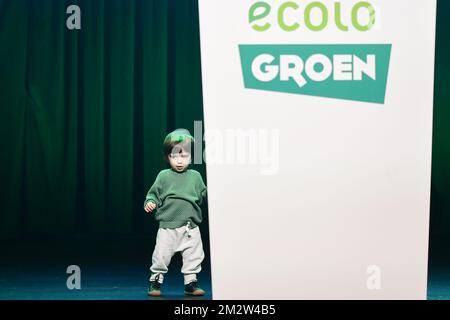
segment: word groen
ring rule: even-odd
[[[296,55],[280,55],[278,58],[278,63],[274,63],[275,57],[269,54],[260,54],[252,61],[252,72],[254,77],[258,80],[264,82],[270,82],[279,76],[279,81],[290,81],[291,78],[300,88],[304,86],[308,83],[304,76],[313,81],[320,82],[327,80],[331,77],[335,81],[362,81],[363,74],[376,81],[376,60],[375,55],[366,55],[366,62],[355,55],[333,55],[332,59],[322,54],[313,54],[304,62],[300,56]]]
[[[332,11],[330,3],[325,3],[318,1],[313,1],[303,7],[303,21],[306,28],[312,31],[323,31],[329,24],[329,19],[330,11]],[[300,23],[302,7],[298,3],[300,1],[281,1],[276,12],[278,26],[283,30],[289,32],[297,30],[301,27]],[[351,24],[357,30],[363,32],[368,31],[374,26],[376,19],[376,14],[375,9],[370,2],[362,1],[353,5],[350,12],[346,12],[347,16],[351,17]],[[269,30],[272,25],[269,21],[271,17],[272,11],[271,5],[264,1],[260,1],[253,4],[249,10],[249,22],[254,30],[261,32]],[[342,18],[343,14],[343,9],[340,2],[335,2],[333,7],[334,15],[334,22],[338,29],[345,32],[349,31],[349,26],[344,23]],[[359,14],[364,10],[370,15],[367,23],[360,23]],[[318,24],[313,22],[313,13],[316,11],[320,12],[321,20]],[[288,13],[293,14],[300,19],[293,22],[287,22],[286,16]]]
[[[375,44],[305,44],[300,45],[284,44],[252,44],[250,45],[239,45],[240,54],[245,88],[333,98],[378,103],[384,103],[390,59],[391,45]]]

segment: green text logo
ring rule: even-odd
[[[367,44],[355,45],[239,45],[245,88],[291,93],[376,103],[384,103],[390,59],[391,45]]]
[[[277,6],[273,7],[268,3],[264,1],[260,1],[253,4],[249,10],[249,23],[254,30],[261,32],[268,31],[274,23],[282,30],[289,32],[306,28],[312,31],[321,31],[328,27],[334,19],[334,24],[339,30],[347,32],[350,27],[362,32],[371,30],[374,25],[376,20],[376,12],[374,6],[370,3],[365,1],[357,2],[349,9],[345,11],[340,2],[322,1],[314,1],[307,3],[304,1],[277,1]],[[360,18],[365,15],[366,19]],[[315,15],[319,19],[314,19]],[[345,24],[345,20],[350,21]]]

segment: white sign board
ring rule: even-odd
[[[204,115],[211,251],[213,299],[426,299],[431,163],[434,60],[436,1],[431,0],[259,1],[230,0],[226,1],[199,0],[204,107]]]

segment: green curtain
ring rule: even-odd
[[[146,217],[141,208],[145,194],[159,171],[165,167],[162,155],[162,142],[166,133],[180,126],[193,131],[194,121],[203,119],[197,0],[69,0],[0,0],[0,93],[1,167],[0,236],[51,235],[73,233],[128,233],[145,232]],[[81,30],[69,30],[66,26],[66,7],[76,3],[81,9]],[[205,166],[194,166],[205,176]]]
[[[27,0],[0,0],[0,137],[1,145],[0,182],[0,236],[78,232],[144,232],[146,220],[141,211],[142,198],[157,172],[165,166],[161,156],[161,142],[166,132],[179,126],[193,130],[193,120],[202,120],[201,82],[197,0],[191,0]],[[438,4],[431,207],[431,245],[447,248],[447,243],[433,239],[450,238],[450,90],[450,48],[448,37],[450,26],[450,2],[439,0]],[[82,30],[71,31],[66,28],[66,7],[71,4],[80,5],[82,12]],[[205,167],[199,165],[198,170],[204,175]]]
[[[450,257],[448,248],[450,244],[450,89],[449,91],[450,81],[450,2],[446,0],[438,0],[435,66],[433,137],[431,205],[431,239],[430,247],[439,251],[443,251],[445,255]]]

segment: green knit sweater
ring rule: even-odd
[[[172,229],[180,227],[190,222],[192,229],[202,222],[202,214],[200,206],[206,199],[206,188],[201,175],[198,171],[190,169],[184,171],[180,173],[172,169],[165,169],[159,173],[154,183],[147,194],[144,206],[150,201],[156,204],[157,206],[153,214],[159,223],[159,228],[168,228]]]

